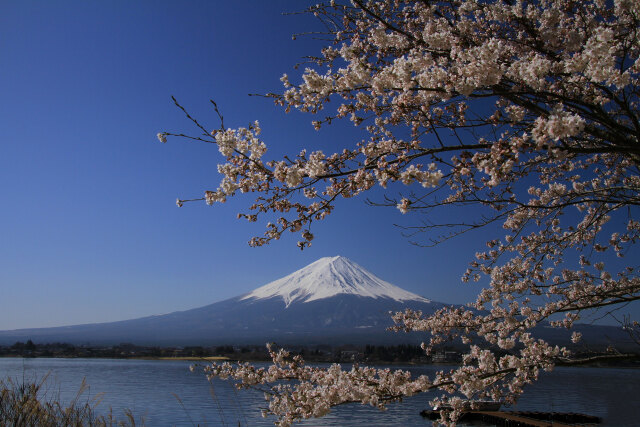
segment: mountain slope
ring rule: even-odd
[[[167,314],[117,322],[9,331],[0,331],[0,344],[5,345],[30,339],[38,343],[64,342],[78,344],[114,344],[129,342],[141,345],[208,345],[231,344],[262,344],[273,341],[283,344],[382,344],[419,343],[429,337],[426,333],[392,333],[385,330],[393,324],[389,313],[409,308],[429,314],[443,306],[384,281],[346,258],[332,257],[321,259],[289,275],[258,288],[247,294],[194,309]],[[591,346],[618,345],[630,340],[620,327],[576,325],[576,329],[583,333],[583,341]],[[536,336],[547,339],[553,343],[568,344],[569,331],[540,326],[535,329]]]
[[[268,341],[310,343],[360,342],[365,343],[408,342],[407,334],[395,334],[385,331],[392,323],[389,312],[408,308],[430,312],[442,306],[384,281],[346,258],[337,256],[321,259],[285,277],[258,288],[247,294],[191,310],[118,322],[8,331],[0,331],[0,344],[30,339],[37,342],[63,342],[97,344],[128,342],[150,345],[168,345],[236,343],[263,343]],[[417,338],[410,341],[418,342]]]

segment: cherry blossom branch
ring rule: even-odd
[[[266,215],[279,217],[249,242],[256,247],[280,239],[286,230],[302,234],[298,246],[305,249],[314,237],[309,226],[331,214],[338,199],[365,195],[377,185],[389,190],[382,201],[369,204],[394,207],[411,218],[423,218],[420,224],[402,227],[416,245],[421,232],[432,245],[498,222],[504,231],[490,238],[470,263],[461,280],[483,283],[476,300],[465,307],[446,307],[430,315],[408,311],[394,315],[397,330],[430,332],[426,352],[453,338],[469,347],[461,366],[432,379],[410,379],[403,373],[357,367],[347,373],[335,366],[325,370],[303,366],[303,361],[273,352],[273,367],[262,370],[248,366],[213,365],[211,375],[234,377],[245,384],[275,382],[269,409],[283,426],[304,418],[324,415],[332,406],[357,401],[381,407],[388,401],[435,387],[444,393],[437,401],[451,403],[452,411],[443,415],[442,423],[454,423],[465,404],[457,395],[515,401],[528,383],[536,380],[539,371],[569,357],[568,349],[553,346],[533,336],[537,324],[570,329],[587,313],[603,308],[609,314],[640,297],[640,266],[611,262],[613,257],[625,257],[640,240],[640,113],[640,73],[639,4],[630,1],[568,0],[521,1],[495,0],[424,1],[358,0],[321,3],[307,9],[324,23],[325,35],[333,37],[295,76],[282,75],[283,93],[266,95],[281,107],[318,115],[312,123],[317,130],[344,119],[364,129],[369,136],[334,153],[305,151],[264,162],[267,144],[260,139],[260,124],[228,129],[216,104],[212,103],[221,127],[209,132],[173,100],[205,136],[159,132],[160,142],[171,136],[215,144],[224,159],[218,166],[222,181],[202,198],[176,201],[204,200],[209,204],[222,203],[239,193],[253,193],[256,201],[238,216],[254,223]],[[446,221],[435,222],[434,209],[446,209]],[[629,319],[622,324],[638,337],[636,323]],[[299,381],[293,387],[277,383],[285,378]],[[389,191],[394,183],[406,186],[407,191]],[[448,230],[440,236],[431,236],[434,229]],[[581,334],[573,332],[571,340],[578,343]]]

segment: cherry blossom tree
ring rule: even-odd
[[[433,403],[447,403],[452,410],[441,414],[443,423],[453,423],[468,399],[491,399],[514,403],[526,384],[536,380],[540,371],[569,356],[569,351],[536,338],[531,329],[542,322],[569,329],[589,309],[610,310],[640,298],[638,267],[629,259],[622,269],[608,261],[626,255],[640,237],[640,222],[635,219],[640,201],[640,118],[638,113],[640,64],[640,3],[636,0],[450,0],[446,1],[356,0],[315,5],[308,10],[324,23],[329,41],[308,68],[295,77],[283,75],[284,93],[270,95],[277,105],[314,114],[316,130],[343,118],[366,130],[368,137],[336,153],[306,152],[278,160],[264,161],[267,145],[261,140],[259,123],[234,129],[224,127],[211,131],[193,120],[204,134],[193,136],[164,132],[157,135],[162,142],[175,135],[216,144],[225,161],[217,166],[222,178],[217,190],[207,191],[202,199],[209,204],[220,203],[239,193],[255,193],[255,202],[239,216],[253,222],[275,212],[280,219],[266,224],[266,233],[249,241],[255,247],[280,239],[287,231],[301,234],[298,246],[304,250],[314,238],[309,226],[332,213],[336,199],[365,195],[371,188],[397,182],[406,185],[407,194],[389,194],[382,204],[396,206],[403,214],[414,211],[432,219],[437,209],[460,209],[464,220],[441,224],[428,222],[407,229],[414,239],[425,234],[427,244],[434,244],[480,227],[501,223],[504,233],[488,241],[486,250],[476,254],[462,280],[487,283],[474,302],[465,307],[448,307],[428,316],[408,310],[394,315],[397,330],[430,332],[430,340],[424,344],[425,352],[450,339],[469,346],[461,367],[429,377],[413,378],[406,372],[355,366],[346,372],[337,364],[326,369],[306,366],[300,357],[290,357],[285,350],[272,350],[273,366],[259,369],[249,364],[215,364],[207,368],[208,375],[239,380],[240,387],[270,384],[268,413],[276,414],[280,425],[325,414],[334,406],[355,401],[380,407],[416,393],[437,389],[442,393]]]

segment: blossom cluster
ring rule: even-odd
[[[464,360],[470,364],[477,364],[478,368],[453,369],[436,373],[432,379],[424,375],[413,377],[409,371],[365,367],[354,365],[346,371],[339,363],[326,367],[308,366],[300,355],[292,356],[284,349],[274,350],[272,343],[267,345],[273,363],[268,367],[256,367],[249,363],[215,362],[204,367],[204,372],[210,380],[214,378],[234,380],[238,388],[255,388],[264,392],[268,405],[263,411],[263,416],[274,415],[278,417],[274,424],[284,427],[300,420],[326,415],[335,406],[352,403],[358,403],[384,409],[388,404],[419,393],[439,388],[447,391],[458,390],[468,397],[489,397],[497,399],[504,395],[496,385],[506,381],[512,390],[521,389],[523,385],[534,381],[539,374],[540,364],[535,358],[543,358],[548,346],[541,342],[536,344],[537,348],[524,358],[506,356],[497,361],[489,351],[474,346]],[[451,411],[443,411],[441,420],[446,424],[455,424],[456,417],[467,407],[468,402],[458,397],[448,399],[443,396],[432,399],[430,403],[435,406],[446,404]],[[477,388],[490,388],[490,392],[478,394]],[[557,355],[561,351],[556,348],[550,351]],[[548,362],[543,368],[552,369]]]

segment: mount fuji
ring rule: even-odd
[[[81,344],[112,344],[130,342],[141,345],[175,345],[262,344],[269,341],[294,344],[379,343],[420,342],[419,336],[386,332],[386,328],[393,324],[389,312],[409,308],[431,313],[443,305],[395,286],[379,278],[347,258],[336,256],[322,258],[301,269],[243,295],[191,310],[116,322],[47,328],[0,331],[0,343],[10,344],[30,339],[37,343],[62,342]]]
[[[340,295],[351,295],[373,299],[384,298],[399,302],[410,301],[417,301],[427,303],[431,301],[418,295],[414,294],[382,280],[349,259],[339,256],[322,258],[307,266],[289,275],[261,287],[241,297],[241,300],[262,300],[281,297],[287,308],[296,301],[304,303],[334,297]]]

